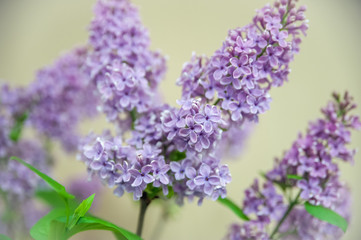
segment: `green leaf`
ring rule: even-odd
[[[40,177],[46,182],[48,183],[50,187],[52,187],[55,191],[66,199],[74,199],[75,197],[71,194],[66,191],[64,186],[59,183],[47,175],[43,173],[31,165],[27,163],[21,159],[17,157],[14,156],[10,158],[13,160],[15,160],[27,167],[32,171],[38,175]]]
[[[112,231],[117,238],[119,240],[141,240],[141,238],[137,235],[131,232],[119,227],[114,224],[102,219],[95,217],[85,216],[87,217],[80,217],[76,225],[70,230],[66,232],[66,236],[65,240],[80,232],[91,230],[103,230]],[[63,218],[58,218],[58,221],[63,223],[66,221],[65,217],[61,217]]]
[[[313,205],[308,202],[307,201],[304,205],[307,212],[314,217],[326,222],[327,222],[340,228],[345,232],[346,232],[348,225],[347,221],[341,216],[337,213],[329,209],[322,206],[317,206]]]
[[[184,152],[182,152],[175,150],[171,152],[169,156],[169,159],[172,161],[178,161],[182,160],[186,158],[186,153]]]
[[[25,122],[28,117],[28,113],[26,112],[24,113],[15,119],[15,123],[10,132],[9,137],[12,141],[17,142],[20,138],[23,127]]]
[[[297,175],[289,174],[287,176],[288,179],[302,180],[304,178],[302,177]]]
[[[10,238],[5,235],[1,234],[0,235],[0,240],[12,240]]]
[[[85,215],[89,210],[90,209],[94,199],[95,195],[94,193],[86,199],[84,200],[80,204],[75,210],[71,221],[68,227],[69,230],[73,228],[81,217],[85,216]]]
[[[218,201],[219,202],[227,207],[232,211],[240,218],[246,221],[248,221],[250,220],[248,216],[244,214],[244,213],[241,208],[240,208],[232,201],[228,198],[223,198],[225,199],[219,198]]]
[[[48,239],[51,240],[66,240],[68,239],[66,235],[66,223],[60,222],[56,220],[52,220],[54,221],[51,221],[50,226],[49,236]]]
[[[64,209],[55,209],[51,211],[37,222],[34,225],[30,230],[30,236],[36,240],[49,240],[52,238],[49,238],[51,227],[53,230],[52,222],[58,218],[61,217],[66,216],[66,210]]]
[[[64,206],[64,198],[55,191],[51,189],[40,189],[35,192],[35,197],[52,208],[63,208]],[[76,200],[74,199],[69,202],[70,208],[70,209],[74,209],[78,206],[79,202]]]

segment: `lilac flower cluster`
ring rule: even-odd
[[[0,116],[0,158],[3,158],[9,155],[8,154],[9,149],[12,144],[12,143],[9,137],[10,133],[11,125],[8,119],[2,116]]]
[[[220,145],[239,141],[243,138],[233,139],[232,135],[245,136],[250,122],[258,119],[258,114],[267,110],[270,99],[268,92],[271,85],[282,85],[289,71],[288,65],[298,51],[299,33],[308,29],[303,14],[304,8],[296,9],[292,1],[277,3],[274,8],[268,6],[259,11],[252,24],[240,29],[231,30],[221,49],[210,58],[193,55],[191,62],[185,64],[177,84],[182,86],[182,99],[178,101],[179,108],[158,103],[158,97],[154,94],[165,70],[165,61],[159,54],[150,51],[148,34],[142,25],[136,8],[127,0],[99,0],[95,8],[95,17],[91,24],[89,42],[92,48],[89,52],[87,62],[92,81],[97,87],[102,102],[101,109],[110,121],[115,122],[117,129],[116,137],[112,137],[109,133],[99,136],[93,136],[86,139],[80,148],[80,157],[86,164],[91,174],[96,174],[111,187],[116,186],[116,195],[123,195],[124,191],[133,193],[134,199],[139,199],[146,194],[162,192],[166,196],[170,190],[176,193],[177,201],[181,204],[185,198],[192,199],[198,196],[200,204],[205,196],[216,200],[219,196],[226,197],[226,185],[232,180],[227,165],[223,165],[220,158],[227,148]],[[129,129],[131,137],[124,141]],[[272,81],[266,78],[271,77]]]
[[[219,128],[216,132],[216,137],[209,141],[212,144],[220,145],[216,156],[224,155],[221,144],[226,145],[233,142],[232,136],[247,135],[248,129],[244,126],[251,126],[250,122],[257,122],[259,114],[269,109],[270,96],[269,91],[272,86],[281,86],[287,80],[287,76],[290,71],[289,64],[293,59],[294,54],[298,53],[300,41],[299,35],[308,29],[304,15],[305,7],[296,8],[293,1],[281,1],[275,3],[275,7],[267,6],[257,12],[252,23],[242,28],[230,30],[227,38],[220,49],[210,58],[193,54],[191,61],[184,64],[181,75],[177,82],[182,88],[182,95],[181,108],[171,110],[167,117],[180,121],[189,115],[183,110],[190,108],[191,103],[196,102],[200,109],[207,109],[213,102],[212,112],[217,112],[216,121],[211,120],[214,129]],[[180,149],[193,150],[196,138],[201,132],[196,119],[192,120],[188,117],[190,123],[195,130],[186,132],[192,133],[192,138],[187,140]],[[165,122],[165,128],[171,138],[176,135],[181,127],[177,126],[173,127]],[[208,142],[203,147],[198,142],[198,153],[204,148],[208,150]],[[242,138],[236,143],[241,143]],[[182,125],[182,121],[176,124]],[[207,123],[208,128],[211,123]]]
[[[335,159],[340,159],[346,162],[352,162],[356,150],[349,150],[346,145],[350,142],[351,130],[357,129],[361,129],[361,124],[358,116],[350,115],[349,112],[357,106],[352,102],[352,98],[346,93],[342,98],[339,94],[334,94],[335,101],[329,103],[322,111],[324,118],[311,123],[305,136],[300,135],[273,170],[267,173],[268,179],[282,185],[300,188],[302,191],[300,197],[305,200],[317,205],[321,204],[326,207],[332,206],[334,201],[337,201],[340,186],[339,181],[339,169]],[[293,181],[287,181],[287,175],[299,175],[303,180]]]
[[[90,70],[91,78],[98,88],[100,96],[103,102],[102,111],[105,112],[109,120],[113,121],[118,119],[120,113],[132,111],[134,108],[138,112],[145,112],[155,103],[154,98],[154,93],[166,70],[165,59],[159,52],[154,52],[149,50],[150,41],[147,30],[141,23],[137,10],[129,1],[123,0],[113,0],[107,1],[99,0],[95,7],[95,17],[90,26],[90,34],[89,43],[93,49],[88,56],[87,64]]]
[[[337,228],[314,218],[307,213],[305,209],[298,206],[300,200],[306,201],[314,205],[320,205],[338,212],[349,221],[349,193],[345,185],[340,182],[339,178],[340,174],[336,159],[342,160],[346,162],[353,162],[355,150],[350,150],[345,146],[350,142],[351,130],[360,129],[361,123],[358,116],[348,113],[356,107],[347,91],[343,96],[333,93],[334,101],[330,101],[322,111],[324,118],[311,123],[305,136],[300,135],[281,160],[276,160],[276,166],[264,176],[267,180],[262,191],[259,189],[257,180],[245,193],[245,199],[243,203],[244,212],[251,217],[253,213],[256,218],[248,222],[243,226],[232,226],[226,239],[254,239],[254,234],[260,234],[265,239],[272,239],[275,234],[279,234],[286,239],[339,239],[343,233]],[[275,186],[279,186],[285,194],[294,191],[299,192],[296,198],[290,202],[289,208],[284,204],[282,195],[276,192]],[[269,236],[266,230],[267,226],[273,221],[280,221],[280,228]],[[286,215],[286,221],[282,220],[279,220]]]
[[[73,151],[77,149],[79,138],[77,131],[77,126],[80,120],[94,115],[96,111],[97,99],[93,93],[94,86],[88,83],[89,73],[84,64],[87,56],[87,51],[85,47],[77,48],[60,58],[51,66],[41,69],[36,76],[36,80],[27,87],[10,88],[7,84],[1,84],[0,105],[0,191],[5,209],[0,212],[5,213],[8,209],[20,210],[16,215],[22,216],[15,225],[14,221],[10,221],[8,225],[12,227],[25,224],[27,212],[17,209],[19,205],[31,204],[31,198],[42,182],[37,175],[21,164],[9,158],[13,156],[17,156],[42,171],[49,173],[52,159],[48,152],[47,145],[50,140],[60,140],[67,151]],[[22,132],[30,127],[36,130],[35,134],[41,141],[23,138]],[[19,231],[24,230],[24,234],[28,231],[19,226]],[[24,239],[24,236],[18,238]]]
[[[296,207],[290,214],[279,230],[280,234],[282,234],[284,240],[314,240],[321,239],[336,240],[341,239],[344,234],[341,229],[326,222],[316,219],[306,212],[304,208],[300,207]],[[340,186],[338,194],[338,198],[333,204],[333,210],[350,222],[351,218],[351,197],[349,189],[345,186]]]
[[[120,137],[111,137],[108,131],[102,137],[91,136],[84,142],[82,159],[84,160],[91,174],[96,174],[110,187],[115,187],[114,193],[118,196],[122,196],[125,191],[133,194],[134,200],[138,200],[143,196],[143,192],[161,191],[165,197],[169,194],[169,187],[173,187],[174,192],[178,193],[178,202],[182,203],[184,197],[192,198],[196,196],[202,199],[207,196],[211,196],[216,200],[221,193],[223,197],[225,191],[224,187],[230,180],[229,170],[227,166],[218,167],[219,163],[216,159],[211,158],[201,161],[195,161],[195,157],[191,159],[185,159],[180,162],[169,162],[169,154],[164,154],[164,150],[154,145],[147,143],[142,144],[142,148],[137,148],[130,145],[124,146]],[[184,188],[190,189],[184,192]],[[166,160],[164,155],[168,157]]]
[[[42,147],[41,144],[37,143],[34,141],[25,140],[21,140],[8,149],[8,155],[1,159],[0,168],[0,187],[1,191],[7,193],[7,197],[10,199],[15,198],[21,199],[28,198],[33,194],[35,189],[38,187],[41,180],[31,171],[26,167],[19,163],[15,161],[10,161],[8,158],[12,156],[17,156],[23,159],[37,168],[43,171],[48,171],[47,156]]]
[[[163,129],[167,136],[167,140],[173,141],[179,151],[186,151],[189,156],[194,155],[203,151],[204,150],[210,150],[214,147],[214,143],[221,137],[221,129],[218,128],[222,125],[220,111],[216,106],[208,105],[201,105],[199,101],[193,99],[183,102],[181,109],[172,109],[163,112],[162,117]]]
[[[220,49],[210,58],[193,56],[190,62],[185,64],[180,77],[177,82],[183,89],[182,95],[184,99],[202,97],[204,102],[213,101],[217,94],[218,98],[215,103],[220,105],[222,109],[230,117],[230,121],[240,122],[246,120],[253,121],[258,119],[258,114],[265,112],[269,107],[270,98],[268,93],[271,86],[281,86],[290,72],[289,64],[293,59],[294,54],[298,53],[300,41],[299,33],[305,34],[308,27],[304,15],[305,7],[296,8],[293,1],[283,0],[275,3],[274,8],[268,5],[257,12],[252,23],[242,28],[230,30],[227,38]]]
[[[38,71],[35,81],[29,87],[29,93],[33,97],[31,111],[29,118],[30,124],[36,128],[41,133],[51,138],[59,139],[67,150],[73,151],[77,149],[79,139],[77,131],[77,126],[79,121],[87,117],[92,117],[96,112],[97,100],[94,87],[90,84],[88,79],[89,73],[85,66],[87,51],[86,47],[79,47],[60,57],[52,66],[48,66]]]

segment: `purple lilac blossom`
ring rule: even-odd
[[[9,119],[5,117],[0,115],[0,158],[3,158],[9,155],[8,154],[9,149],[12,144],[12,142],[9,137],[11,126]]]
[[[352,97],[346,93],[342,98],[339,94],[334,94],[335,100],[330,102],[322,111],[324,118],[311,122],[308,127],[306,135],[299,135],[298,139],[294,142],[290,150],[287,151],[282,159],[277,162],[275,168],[267,173],[267,178],[270,180],[280,184],[286,184],[301,189],[301,198],[313,204],[318,205],[320,204],[326,207],[330,207],[335,200],[337,202],[339,185],[339,174],[338,159],[346,162],[353,163],[353,159],[356,151],[346,147],[351,142],[351,130],[360,129],[361,125],[358,116],[352,115],[348,112],[357,107],[352,101]],[[298,175],[304,179],[288,181],[286,176],[291,174]]]
[[[94,116],[96,112],[97,100],[94,93],[95,89],[89,82],[88,78],[89,74],[85,66],[85,61],[87,54],[87,49],[83,47],[73,49],[73,50],[57,59],[53,65],[44,68],[38,71],[36,79],[29,87],[29,92],[33,99],[33,103],[29,115],[29,123],[33,126],[41,133],[53,139],[59,139],[67,150],[72,151],[77,149],[79,138],[77,130],[78,122],[86,117],[90,117]]]
[[[115,187],[114,193],[120,197],[126,192],[133,193],[134,200],[139,200],[146,188],[156,187],[162,190],[164,196],[168,196],[168,187],[174,186],[175,193],[182,186],[187,189],[190,183],[194,184],[184,193],[179,191],[178,202],[183,202],[183,198],[193,199],[195,195],[200,198],[209,197],[217,199],[221,194],[224,198],[225,194],[221,189],[225,190],[225,185],[230,182],[230,175],[227,165],[220,166],[217,159],[210,158],[195,161],[196,156],[191,159],[185,159],[180,162],[170,162],[169,158],[164,158],[169,154],[165,154],[163,149],[158,148],[157,145],[152,145],[142,142],[141,147],[125,145],[117,138],[112,138],[108,131],[101,136],[89,137],[82,147],[83,153],[81,158],[86,164],[91,175],[97,175],[106,184],[111,187]]]
[[[334,100],[329,102],[322,110],[324,117],[310,124],[305,136],[300,135],[289,150],[285,153],[283,159],[276,159],[276,166],[265,175],[266,181],[263,190],[260,190],[257,179],[250,188],[245,191],[245,198],[243,202],[243,212],[249,216],[252,220],[242,225],[235,224],[231,226],[228,234],[225,239],[239,240],[244,239],[256,239],[249,229],[266,234],[272,221],[278,222],[286,213],[287,207],[284,203],[283,196],[277,193],[275,186],[280,186],[284,193],[299,192],[298,198],[300,202],[293,207],[276,234],[279,239],[293,240],[339,239],[343,236],[342,230],[325,222],[319,220],[311,216],[300,203],[306,201],[314,205],[321,205],[337,212],[349,222],[350,218],[350,196],[349,189],[339,179],[340,173],[338,165],[338,161],[353,163],[355,150],[350,150],[345,146],[351,142],[351,130],[360,129],[361,125],[359,117],[350,113],[356,107],[351,96],[346,92],[343,96],[333,93]],[[301,179],[289,179],[287,175],[298,175]],[[269,239],[267,234],[264,239]]]
[[[13,160],[8,159],[12,156],[16,156],[20,158],[34,166],[42,171],[48,171],[47,158],[47,154],[43,150],[41,145],[35,141],[21,140],[8,149],[8,156],[1,158],[1,162],[0,169],[1,172],[0,177],[0,189],[4,192],[6,192],[9,198],[19,198],[21,199],[30,197],[34,192],[35,188],[40,185],[41,179],[37,175],[21,164]]]
[[[250,221],[242,225],[236,224],[232,224],[228,231],[227,236],[223,239],[226,240],[270,240],[269,236],[268,235],[263,229],[258,227],[254,222]]]
[[[155,90],[162,79],[166,70],[165,59],[159,52],[154,52],[149,49],[150,41],[148,32],[141,22],[138,10],[127,0],[99,0],[94,9],[95,16],[90,26],[90,32],[89,43],[92,48],[88,55],[87,62],[93,83],[97,86],[99,95],[102,100],[101,110],[105,113],[110,121],[118,121],[121,113],[126,113],[131,112],[134,108],[138,112],[144,112],[150,109],[156,103],[155,98]]]
[[[269,5],[258,11],[251,24],[241,28],[230,30],[227,38],[223,43],[222,47],[209,58],[203,56],[199,57],[194,54],[190,62],[185,63],[180,77],[177,82],[183,89],[182,95],[183,99],[201,97],[205,103],[214,102],[218,96],[216,103],[220,105],[230,117],[228,120],[238,122],[244,119],[251,121],[258,120],[258,114],[265,112],[269,107],[270,97],[268,93],[272,86],[280,86],[285,82],[290,71],[289,64],[293,59],[294,54],[298,53],[301,41],[299,35],[307,30],[307,21],[304,16],[305,7],[296,8],[293,1],[277,1],[273,8]]]
[[[0,221],[0,233],[11,236],[15,239],[25,239],[31,227],[44,213],[43,209],[37,207],[32,198],[36,189],[43,184],[43,180],[39,178],[36,174],[23,165],[14,160],[10,160],[10,156],[17,156],[44,172],[48,172],[49,170],[47,154],[43,151],[43,147],[40,144],[33,140],[20,140],[20,141],[12,144],[7,150],[7,155],[0,158],[0,193],[2,197],[0,200],[0,206],[1,204],[0,213],[2,217]],[[3,218],[7,214],[7,216],[16,216],[16,219],[9,219]]]

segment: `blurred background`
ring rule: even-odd
[[[227,189],[229,197],[240,203],[245,189],[259,173],[272,167],[274,157],[281,156],[284,151],[289,148],[299,132],[305,130],[308,122],[320,116],[320,110],[330,98],[331,92],[349,90],[361,107],[361,34],[360,28],[361,18],[361,2],[357,0],[333,0],[323,1],[302,0],[299,4],[305,4],[308,8],[306,15],[309,20],[309,30],[301,45],[301,51],[291,66],[290,81],[282,87],[271,91],[272,99],[271,110],[260,117],[260,122],[247,142],[243,153],[239,158],[228,162],[234,179]],[[80,1],[67,0],[49,1],[36,0],[28,1],[0,0],[0,78],[13,85],[25,85],[33,80],[36,70],[53,62],[61,53],[87,41],[87,27],[92,17],[92,6],[96,0]],[[210,55],[220,47],[229,29],[249,23],[256,9],[260,8],[269,1],[263,0],[216,0],[134,0],[135,5],[139,6],[144,25],[150,29],[153,49],[160,49],[168,58],[168,72],[161,87],[165,100],[175,106],[175,99],[180,98],[181,89],[175,85],[183,63],[190,59],[192,51],[202,54]],[[237,220],[235,215],[216,202],[206,201],[199,208],[196,203],[188,203],[181,208],[176,208],[171,218],[164,223],[158,224],[163,215],[159,204],[151,205],[146,217],[144,236],[145,240],[221,239],[226,233],[229,224]],[[102,194],[97,196],[99,202],[94,209],[95,214],[129,230],[135,231],[138,212],[138,205],[134,203],[129,195],[119,198],[114,196],[111,189],[103,189]],[[361,222],[361,189],[359,185],[361,178],[361,152],[356,157],[354,166],[342,165],[342,178],[349,183],[353,195],[352,224],[343,239],[348,240],[361,239],[361,232],[357,225]],[[56,179],[65,184],[75,177],[85,175],[86,170],[83,163],[77,161],[75,156],[69,156],[58,151],[56,156],[57,160],[54,175]],[[85,123],[81,127],[83,132],[87,133],[91,130],[100,130],[110,125],[103,119],[97,121]],[[72,239],[114,239],[110,233],[94,232],[80,234]],[[360,149],[361,145],[361,132],[356,132],[352,138],[353,146]],[[361,108],[356,112],[361,116]],[[155,234],[155,228],[160,234]]]

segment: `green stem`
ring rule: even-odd
[[[301,190],[297,195],[295,199],[291,202],[288,208],[285,213],[281,219],[278,223],[274,230],[272,232],[270,236],[270,239],[273,239],[274,235],[278,232],[279,229],[290,213],[293,209],[298,203],[299,198],[301,193]]]
[[[151,202],[151,200],[147,197],[147,193],[145,192],[143,192],[143,195],[140,200],[140,208],[138,220],[137,231],[137,235],[141,237],[144,223],[145,215],[147,208]]]
[[[137,118],[138,113],[137,112],[136,108],[134,108],[131,112],[130,110],[131,121],[132,119],[131,128],[133,131],[135,128],[135,122]]]
[[[216,105],[222,100],[218,98],[214,104],[212,105]]]

